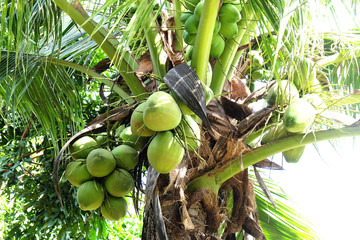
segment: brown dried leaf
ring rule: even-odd
[[[230,95],[232,100],[233,98],[236,102],[238,99],[242,100],[249,96],[251,93],[249,89],[246,85],[241,79],[236,76],[233,76],[230,83]]]
[[[225,112],[227,115],[240,121],[244,119],[249,116],[252,112],[250,108],[246,105],[239,103],[222,96],[221,98],[220,96],[220,101],[223,107]]]

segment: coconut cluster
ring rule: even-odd
[[[267,101],[269,107],[276,105],[285,105],[285,110],[282,116],[281,122],[276,124],[263,136],[261,143],[264,144],[290,136],[307,132],[310,126],[314,123],[317,111],[321,111],[326,108],[326,104],[320,96],[315,93],[306,94],[299,98],[299,93],[296,86],[291,82],[287,80],[283,80],[273,84],[268,90]],[[299,161],[305,149],[305,146],[295,148],[285,151],[282,153],[286,161],[290,163],[295,163]]]
[[[74,160],[68,164],[65,170],[65,176],[70,183],[78,188],[77,193],[77,201],[81,209],[85,211],[95,210],[99,208],[103,217],[111,221],[116,221],[125,216],[127,208],[127,201],[123,198],[134,189],[135,185],[134,180],[129,171],[135,168],[138,162],[138,151],[131,146],[124,144],[117,146],[111,150],[101,147],[101,142],[97,142],[92,136],[84,136],[75,141],[70,148],[71,155]],[[105,140],[97,137],[97,141]]]
[[[147,149],[147,157],[150,164],[157,172],[165,174],[176,168],[181,161],[185,152],[185,148],[192,151],[196,150],[200,145],[200,128],[194,119],[189,115],[184,115],[182,109],[172,95],[164,91],[159,91],[151,94],[146,101],[138,105],[134,110],[131,116],[130,123],[131,132],[143,137],[152,137]]]
[[[224,1],[219,10],[213,33],[212,41],[211,45],[210,56],[216,58],[220,57],[223,52],[225,48],[225,43],[226,39],[231,39],[237,35],[239,30],[238,23],[241,18],[240,12],[242,7],[239,1]],[[196,0],[186,0],[184,3],[188,11],[183,13],[180,17],[181,22],[184,24],[185,30],[183,34],[183,38],[186,43],[191,46],[189,50],[189,54],[191,57],[192,47],[194,45],[199,23],[204,5],[204,1]]]

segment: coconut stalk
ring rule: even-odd
[[[191,193],[199,189],[208,189],[217,195],[220,187],[223,183],[238,173],[252,165],[256,164],[262,160],[275,154],[316,142],[347,137],[351,137],[360,136],[360,129],[359,125],[354,127],[346,127],[338,129],[316,131],[308,134],[301,134],[289,137],[264,145],[244,154],[241,158],[237,158],[230,161],[221,166],[219,166],[203,175],[189,182],[186,191]]]
[[[145,7],[146,11],[140,11],[140,13],[136,12],[133,18],[137,19],[139,14],[143,14],[148,17],[144,22],[145,26],[144,27],[144,32],[147,43],[151,57],[152,62],[155,74],[161,78],[165,76],[166,72],[166,65],[165,67],[167,57],[164,49],[162,40],[158,30],[159,28],[156,22],[156,15],[154,15],[152,11],[149,13],[147,12],[149,3],[145,0],[138,0],[137,2],[139,5],[139,9],[144,9]]]
[[[183,35],[182,24],[180,20],[180,17],[182,13],[182,5],[180,1],[178,0],[174,0],[174,11],[173,16],[174,14],[175,30],[175,37],[176,35],[175,44],[175,50],[178,51],[182,51],[183,49]]]
[[[99,46],[111,60],[117,68],[137,100],[143,100],[146,96],[146,91],[143,85],[134,72],[138,67],[136,60],[122,47],[119,48],[119,43],[116,38],[111,35],[106,29],[97,26],[96,22],[91,19],[78,1],[75,1],[71,4],[64,0],[53,0],[56,4],[59,7],[65,12],[80,26],[85,30],[89,35]]]
[[[255,15],[251,7],[247,7],[249,8],[245,8],[241,11],[241,15],[244,16],[240,21],[238,25],[239,31],[237,35],[232,39],[228,39],[226,42],[226,46],[222,54],[217,61],[214,67],[212,81],[210,87],[213,91],[214,95],[218,95],[222,93],[223,86],[227,78],[232,76],[229,76],[233,74],[228,74],[231,67],[236,54],[237,54],[239,45],[244,44],[249,42],[250,33],[253,31],[256,26]]]
[[[206,77],[209,58],[213,33],[218,12],[218,8],[220,4],[220,0],[205,0],[202,14],[201,15],[195,41],[193,54],[192,57],[191,66],[195,71],[202,83],[206,84]]]

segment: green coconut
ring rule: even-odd
[[[98,208],[102,205],[104,198],[104,192],[103,188],[100,183],[94,180],[90,181],[85,182],[79,186],[77,193],[77,201],[81,209],[85,211],[92,210],[94,210]]]
[[[193,46],[189,46],[189,48],[187,48],[187,50],[185,54],[185,60],[188,62],[191,60],[193,52],[194,47]]]
[[[283,119],[284,125],[287,131],[295,133],[301,133],[303,132],[314,122],[315,118],[315,108],[306,100],[301,98],[297,100],[290,103],[286,109],[284,113]]]
[[[143,113],[146,107],[146,102],[142,102],[144,103],[139,104],[134,110],[131,116],[130,123],[131,128],[131,132],[139,136],[143,136],[147,137],[151,136],[155,134],[155,132],[147,128],[144,123],[143,118]]]
[[[171,95],[163,91],[159,91],[154,93],[150,96],[146,102],[147,106],[143,113],[143,118],[145,126],[150,129],[154,131],[165,131],[170,130],[174,128],[179,125],[182,116],[181,111],[178,105],[174,99]]]
[[[185,136],[187,147],[189,150],[193,151],[199,148],[201,144],[200,135],[200,129],[197,123],[192,117],[188,115],[184,115],[183,117],[183,121],[181,122],[180,127],[183,132]]]
[[[196,19],[200,20],[200,19],[204,5],[204,1],[199,2],[196,6],[194,12],[194,16],[195,14]]]
[[[147,143],[148,139],[147,137],[138,136],[138,135],[132,133],[131,128],[132,127],[128,126],[120,133],[120,137],[123,141],[123,144],[130,146],[137,150],[141,150],[145,145]]]
[[[127,203],[125,199],[121,197],[118,197],[108,196],[104,201],[102,205],[101,206],[101,212],[104,218],[110,221],[117,221],[124,217],[126,215],[127,207]]]
[[[194,11],[196,6],[200,1],[201,0],[184,0],[184,4],[187,9],[192,12]]]
[[[198,25],[199,25],[199,21],[196,17],[195,15],[191,15],[186,21],[184,25],[185,26],[185,30],[190,34],[195,34],[197,33]]]
[[[92,137],[88,136],[84,136],[76,140],[70,147],[70,152],[72,156],[73,159],[86,159],[87,155],[93,150],[99,147],[97,142]]]
[[[281,80],[280,86],[278,82],[275,83],[269,88],[267,98],[267,102],[269,106],[271,106],[277,103],[277,104],[284,103],[290,103],[290,102],[299,98],[299,94],[297,89],[294,84],[286,80]]]
[[[92,179],[93,177],[89,172],[87,169],[85,162],[85,159],[79,159],[73,162],[70,162],[67,166],[65,170],[65,176],[68,181],[73,185],[77,187],[78,187],[83,183]]]
[[[122,197],[129,193],[134,189],[135,185],[134,180],[130,173],[127,171],[123,169],[115,169],[111,174],[105,177],[105,182],[104,180],[105,187],[108,193],[115,197]]]
[[[312,93],[311,94],[307,94],[302,97],[307,100],[315,109],[326,109],[327,107],[326,103],[324,101],[318,94]]]
[[[184,30],[183,35],[184,42],[190,45],[194,45],[196,36],[196,34],[191,34],[186,31],[185,32]]]
[[[86,159],[86,165],[89,172],[92,176],[97,177],[102,177],[106,176],[112,172],[115,168],[116,164],[116,161],[112,153],[106,149],[100,148],[96,149],[95,149],[89,153]]]
[[[166,132],[161,132],[156,135],[152,140],[148,146],[147,155],[148,160],[151,165],[157,172],[165,174],[171,171],[176,168],[181,161],[184,155],[184,149],[177,141],[174,137],[173,133],[170,131],[164,131]]]
[[[282,152],[283,155],[285,159],[288,163],[297,163],[299,161],[303,154],[305,149],[305,146],[300,146],[302,147],[299,147]]]
[[[240,12],[238,10],[233,4],[223,4],[220,9],[219,12],[218,17],[219,15],[220,20],[223,24],[230,23],[234,23],[238,22],[241,18]]]
[[[116,166],[123,169],[127,170],[131,170],[134,169],[138,162],[138,153],[133,147],[126,145],[121,145],[116,147],[111,151],[115,158],[116,162]]]
[[[223,38],[218,34],[214,34],[213,37],[211,45],[210,54],[210,56],[216,58],[220,57],[223,52],[225,48],[225,42]]]
[[[184,24],[185,24],[186,20],[192,15],[194,15],[190,12],[185,12],[181,14],[180,19],[181,23]]]
[[[264,65],[264,60],[262,56],[261,56],[259,51],[255,50],[252,50],[248,52],[248,56],[250,60],[250,63],[253,69],[254,67],[255,69],[260,67]]]
[[[283,123],[281,122],[270,128],[270,129],[263,137],[261,140],[261,144],[263,145],[273,141],[278,140],[287,136],[289,136],[290,133],[288,133]]]
[[[230,23],[224,24],[224,22],[221,26],[219,33],[225,38],[230,39],[234,37],[238,34],[238,25],[235,23]]]

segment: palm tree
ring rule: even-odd
[[[120,113],[119,123],[128,124],[128,109],[132,109],[154,91],[158,91],[164,78],[170,69],[186,61],[196,73],[204,88],[215,95],[207,106],[207,113],[212,129],[203,126],[201,134],[201,146],[196,152],[188,151],[179,166],[169,174],[159,174],[143,159],[147,176],[143,239],[232,239],[249,234],[258,239],[292,239],[295,235],[300,239],[316,238],[308,224],[283,202],[286,197],[270,180],[262,179],[257,168],[266,167],[278,167],[266,159],[277,153],[293,151],[297,154],[307,145],[319,141],[360,135],[360,130],[355,119],[359,101],[358,66],[356,60],[360,54],[355,31],[351,31],[340,37],[330,32],[317,32],[312,25],[315,14],[308,2],[267,0],[229,1],[205,0],[191,44],[184,37],[189,33],[183,22],[184,12],[194,11],[194,6],[200,1],[174,1],[160,3],[156,1],[103,1],[92,3],[75,1],[70,4],[67,0],[12,1],[2,0],[1,36],[0,92],[7,109],[20,114],[25,119],[35,118],[47,132],[57,153],[65,144],[68,132],[74,134],[85,127],[82,115],[80,90],[75,83],[79,73],[106,86],[114,97],[106,99],[108,110],[115,109],[103,115],[106,121],[96,119],[87,126],[111,129],[114,123],[112,116]],[[267,143],[261,143],[263,138],[283,121],[284,112],[290,106],[287,100],[275,99],[275,104],[264,105],[271,85],[285,79],[295,85],[301,98],[310,93],[319,95],[323,103],[316,111],[316,118],[305,132],[271,137]],[[236,24],[235,34],[229,37],[214,34],[219,24],[226,25],[218,9],[225,4],[236,5],[241,18]],[[215,54],[213,48],[215,35],[219,37],[224,50]],[[54,165],[55,187],[58,183],[58,169],[61,159],[60,154]],[[198,101],[198,96],[190,96],[185,92],[177,92],[179,96]],[[140,165],[133,174],[140,182],[143,169]],[[322,7],[331,6],[332,1],[317,3]],[[102,74],[104,70],[113,73],[116,78]],[[143,187],[137,184],[137,194]],[[256,104],[263,104],[258,111]],[[93,57],[103,56],[102,60]]]

